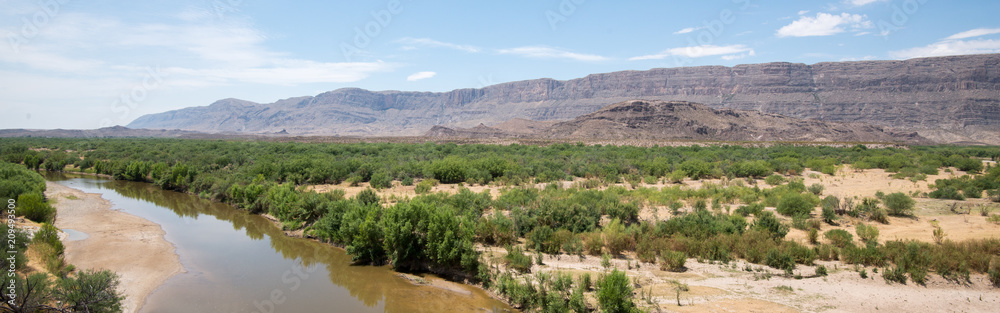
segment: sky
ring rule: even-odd
[[[922,57],[1000,52],[1000,1],[886,0],[777,1],[749,0],[691,1],[525,0],[491,1],[444,1],[410,0],[366,1],[153,0],[138,1],[0,0],[0,128],[57,129],[86,129],[127,124],[142,115],[210,104],[220,99],[235,98],[262,103],[351,87],[373,90],[444,91],[538,78],[573,79],[596,73],[691,66],[789,62],[812,64],[823,62],[908,59]]]

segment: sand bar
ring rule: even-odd
[[[107,269],[117,273],[121,281],[121,290],[126,296],[124,303],[124,312],[138,312],[149,294],[174,275],[183,272],[183,268],[172,244],[164,239],[165,231],[157,224],[140,217],[111,209],[112,204],[98,194],[90,194],[52,182],[47,182],[46,197],[56,200],[55,206],[58,214],[55,226],[61,229],[66,228],[85,233],[90,237],[77,241],[64,241],[66,261],[81,270],[90,269]]]

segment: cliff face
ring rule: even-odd
[[[340,89],[315,96],[288,99],[269,104],[258,104],[232,99],[222,100],[212,105],[142,116],[127,127],[178,129],[212,132],[275,132],[284,129],[293,134],[337,135],[417,135],[436,125],[470,127],[480,124],[490,125],[518,118],[541,121],[568,120],[593,112],[608,104],[634,99],[701,102],[712,108],[729,108],[838,122],[862,122],[898,131],[915,131],[930,139],[942,142],[975,141],[1000,144],[1000,54],[916,59],[901,61],[873,61],[806,64],[778,63],[739,65],[734,67],[712,66],[627,71],[593,75],[566,81],[543,79],[505,83],[478,89],[461,89],[443,93],[387,91],[374,92],[360,89]]]

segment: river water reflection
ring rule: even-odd
[[[458,291],[425,286],[417,286],[398,276],[389,267],[353,266],[344,250],[310,240],[285,236],[280,229],[264,218],[186,194],[162,190],[150,184],[51,174],[47,179],[89,193],[100,193],[113,204],[115,209],[139,216],[161,225],[166,233],[165,238],[174,245],[186,272],[171,278],[148,298],[142,312],[156,313],[161,312],[378,312],[500,312],[514,311],[509,306],[488,297],[482,290],[462,285]]]

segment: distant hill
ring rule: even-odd
[[[836,62],[815,64],[779,63],[671,68],[596,74],[566,81],[541,79],[504,83],[477,89],[462,89],[445,92],[370,91],[352,88],[334,90],[312,97],[297,97],[264,104],[232,99],[221,100],[211,105],[142,116],[127,126],[131,128],[176,129],[204,132],[271,133],[286,130],[293,135],[396,136],[423,134],[436,125],[469,128],[480,124],[491,125],[517,119],[536,121],[568,120],[597,111],[607,104],[636,99],[697,102],[718,109],[729,108],[836,122],[862,122],[892,130],[914,132],[938,142],[980,142],[1000,144],[1000,54],[990,54],[887,61]]]
[[[842,123],[785,117],[781,115],[730,109],[714,109],[702,104],[680,101],[655,101],[633,100],[609,105],[595,112],[529,132],[513,132],[483,125],[471,128],[452,128],[436,126],[424,135],[430,137],[473,138],[506,138],[571,139],[627,139],[670,140],[777,141],[930,143],[915,133],[901,133],[887,131],[880,127],[857,123]]]

